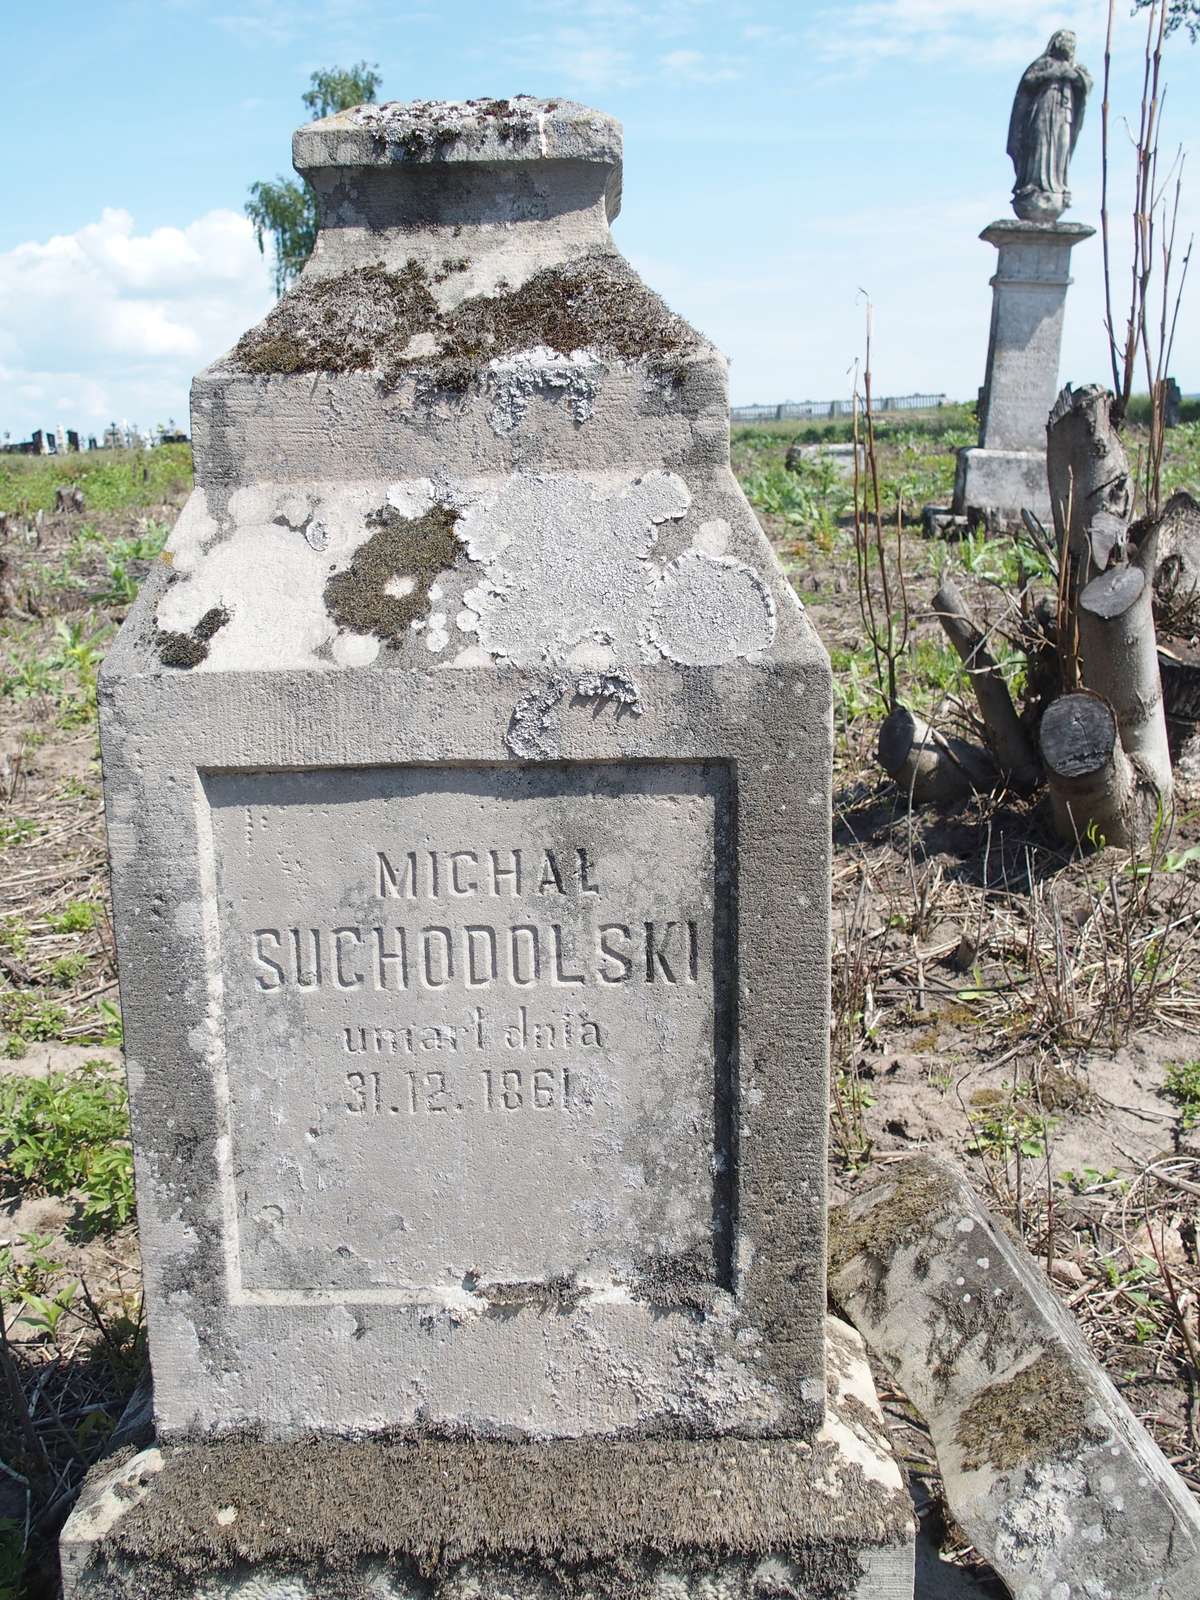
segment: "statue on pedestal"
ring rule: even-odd
[[[1087,96],[1093,84],[1089,72],[1075,61],[1076,35],[1062,29],[1052,36],[1044,53],[1032,62],[1023,74],[1015,96],[1008,130],[1007,150],[1015,169],[1012,206],[1017,217],[1026,222],[1054,222],[1071,204],[1067,170],[1082,126]]]

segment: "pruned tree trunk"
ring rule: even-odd
[[[999,769],[1014,788],[1027,795],[1037,787],[1040,775],[1039,763],[1029,739],[1018,717],[999,666],[986,645],[983,635],[974,623],[956,586],[947,582],[934,596],[932,604],[942,626],[969,674],[985,728],[988,745]]]
[[[1084,685],[1106,699],[1115,714],[1121,744],[1128,755],[1137,759],[1167,805],[1170,801],[1172,774],[1152,606],[1156,532],[1152,527],[1145,535],[1132,562],[1118,565],[1092,579],[1080,594],[1078,603],[1079,647]]]
[[[1098,695],[1086,690],[1061,696],[1045,712],[1039,730],[1040,750],[1047,774],[1056,829],[1065,842],[1082,845],[1102,840],[1107,844],[1128,847],[1145,838],[1153,819],[1152,789],[1147,806],[1147,789],[1120,743],[1116,717],[1111,707]]]
[[[972,792],[991,792],[997,785],[998,773],[988,751],[959,738],[940,734],[916,714],[901,705],[893,709],[880,727],[877,750],[878,761],[906,797],[911,794],[914,803],[945,803],[967,797]]]
[[[1173,614],[1182,632],[1191,634],[1200,618],[1200,504],[1186,491],[1178,490],[1167,502],[1155,525],[1158,536],[1156,569],[1153,575],[1156,608],[1169,624]]]
[[[1125,535],[1133,508],[1133,484],[1125,452],[1113,422],[1114,397],[1100,386],[1090,385],[1075,391],[1068,384],[1060,393],[1050,414],[1047,427],[1047,478],[1061,561],[1069,553],[1079,588],[1107,567],[1114,552],[1123,555]]]

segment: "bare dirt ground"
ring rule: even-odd
[[[795,433],[765,427],[735,434],[734,465],[834,660],[837,698],[831,1137],[833,1194],[843,1196],[910,1154],[933,1148],[958,1158],[987,1199],[1018,1228],[1116,1384],[1194,1491],[1200,1494],[1200,1268],[1195,1227],[1200,1186],[1200,1078],[1197,1015],[1197,805],[1185,794],[1173,833],[1136,861],[1111,850],[1072,860],[1036,806],[1016,800],[973,801],[950,812],[912,812],[873,763],[882,704],[859,610],[844,477],[826,455],[789,474],[782,458]],[[0,684],[0,1361],[12,1404],[0,1407],[0,1600],[55,1594],[54,1540],[87,1465],[101,1453],[145,1362],[127,1148],[112,1131],[121,1117],[120,1044],[94,720],[96,666],[185,495],[190,473],[186,450],[107,460],[0,466]],[[1003,622],[1019,574],[1011,541],[927,539],[910,533],[903,557],[914,618],[902,668],[904,698],[947,726],[968,716],[970,693],[927,605],[941,575],[954,575],[980,619]],[[961,1573],[1002,1594],[944,1513],[936,1470],[920,1420],[880,1373],[886,1408],[918,1489],[931,1564],[940,1543],[953,1566],[929,1566],[929,1592],[952,1593]],[[969,418],[959,413],[889,431],[883,447],[886,498],[914,510],[948,494],[954,447],[971,439]],[[1170,469],[1194,485],[1200,441],[1196,428],[1177,430]],[[33,1077],[54,1089],[24,1121],[5,1087]],[[78,474],[85,492],[84,512],[53,512],[53,487]]]

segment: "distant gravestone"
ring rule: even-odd
[[[1182,417],[1182,392],[1176,379],[1169,377],[1164,380],[1163,401],[1163,426],[1172,428],[1180,425]]]
[[[854,1336],[826,1330],[824,1272],[831,728],[829,663],[729,471],[725,362],[624,264],[608,233],[620,199],[620,127],[586,107],[521,100],[357,107],[299,131],[294,162],[318,192],[323,230],[301,282],[192,389],[196,488],[102,672],[105,780],[158,1439],[135,1461],[94,1477],[62,1538],[67,1594],[126,1595],[151,1575],[208,1574],[222,1596],[334,1594],[331,1561],[373,1595],[544,1595],[587,1592],[720,1593],[911,1596],[911,1516]]]

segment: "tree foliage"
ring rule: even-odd
[[[306,181],[279,177],[275,180],[252,183],[244,210],[252,222],[260,252],[264,252],[268,235],[273,242],[273,270],[275,291],[280,296],[301,272],[312,251],[317,233],[317,211],[314,191]],[[362,61],[349,68],[336,67],[312,72],[309,89],[302,96],[303,103],[314,120],[362,103],[375,101],[381,78],[373,65]]]
[[[1191,41],[1195,42],[1200,34],[1200,0],[1168,0],[1166,31],[1170,33],[1181,27],[1186,27]],[[1135,10],[1147,9],[1157,0],[1135,0]]]

